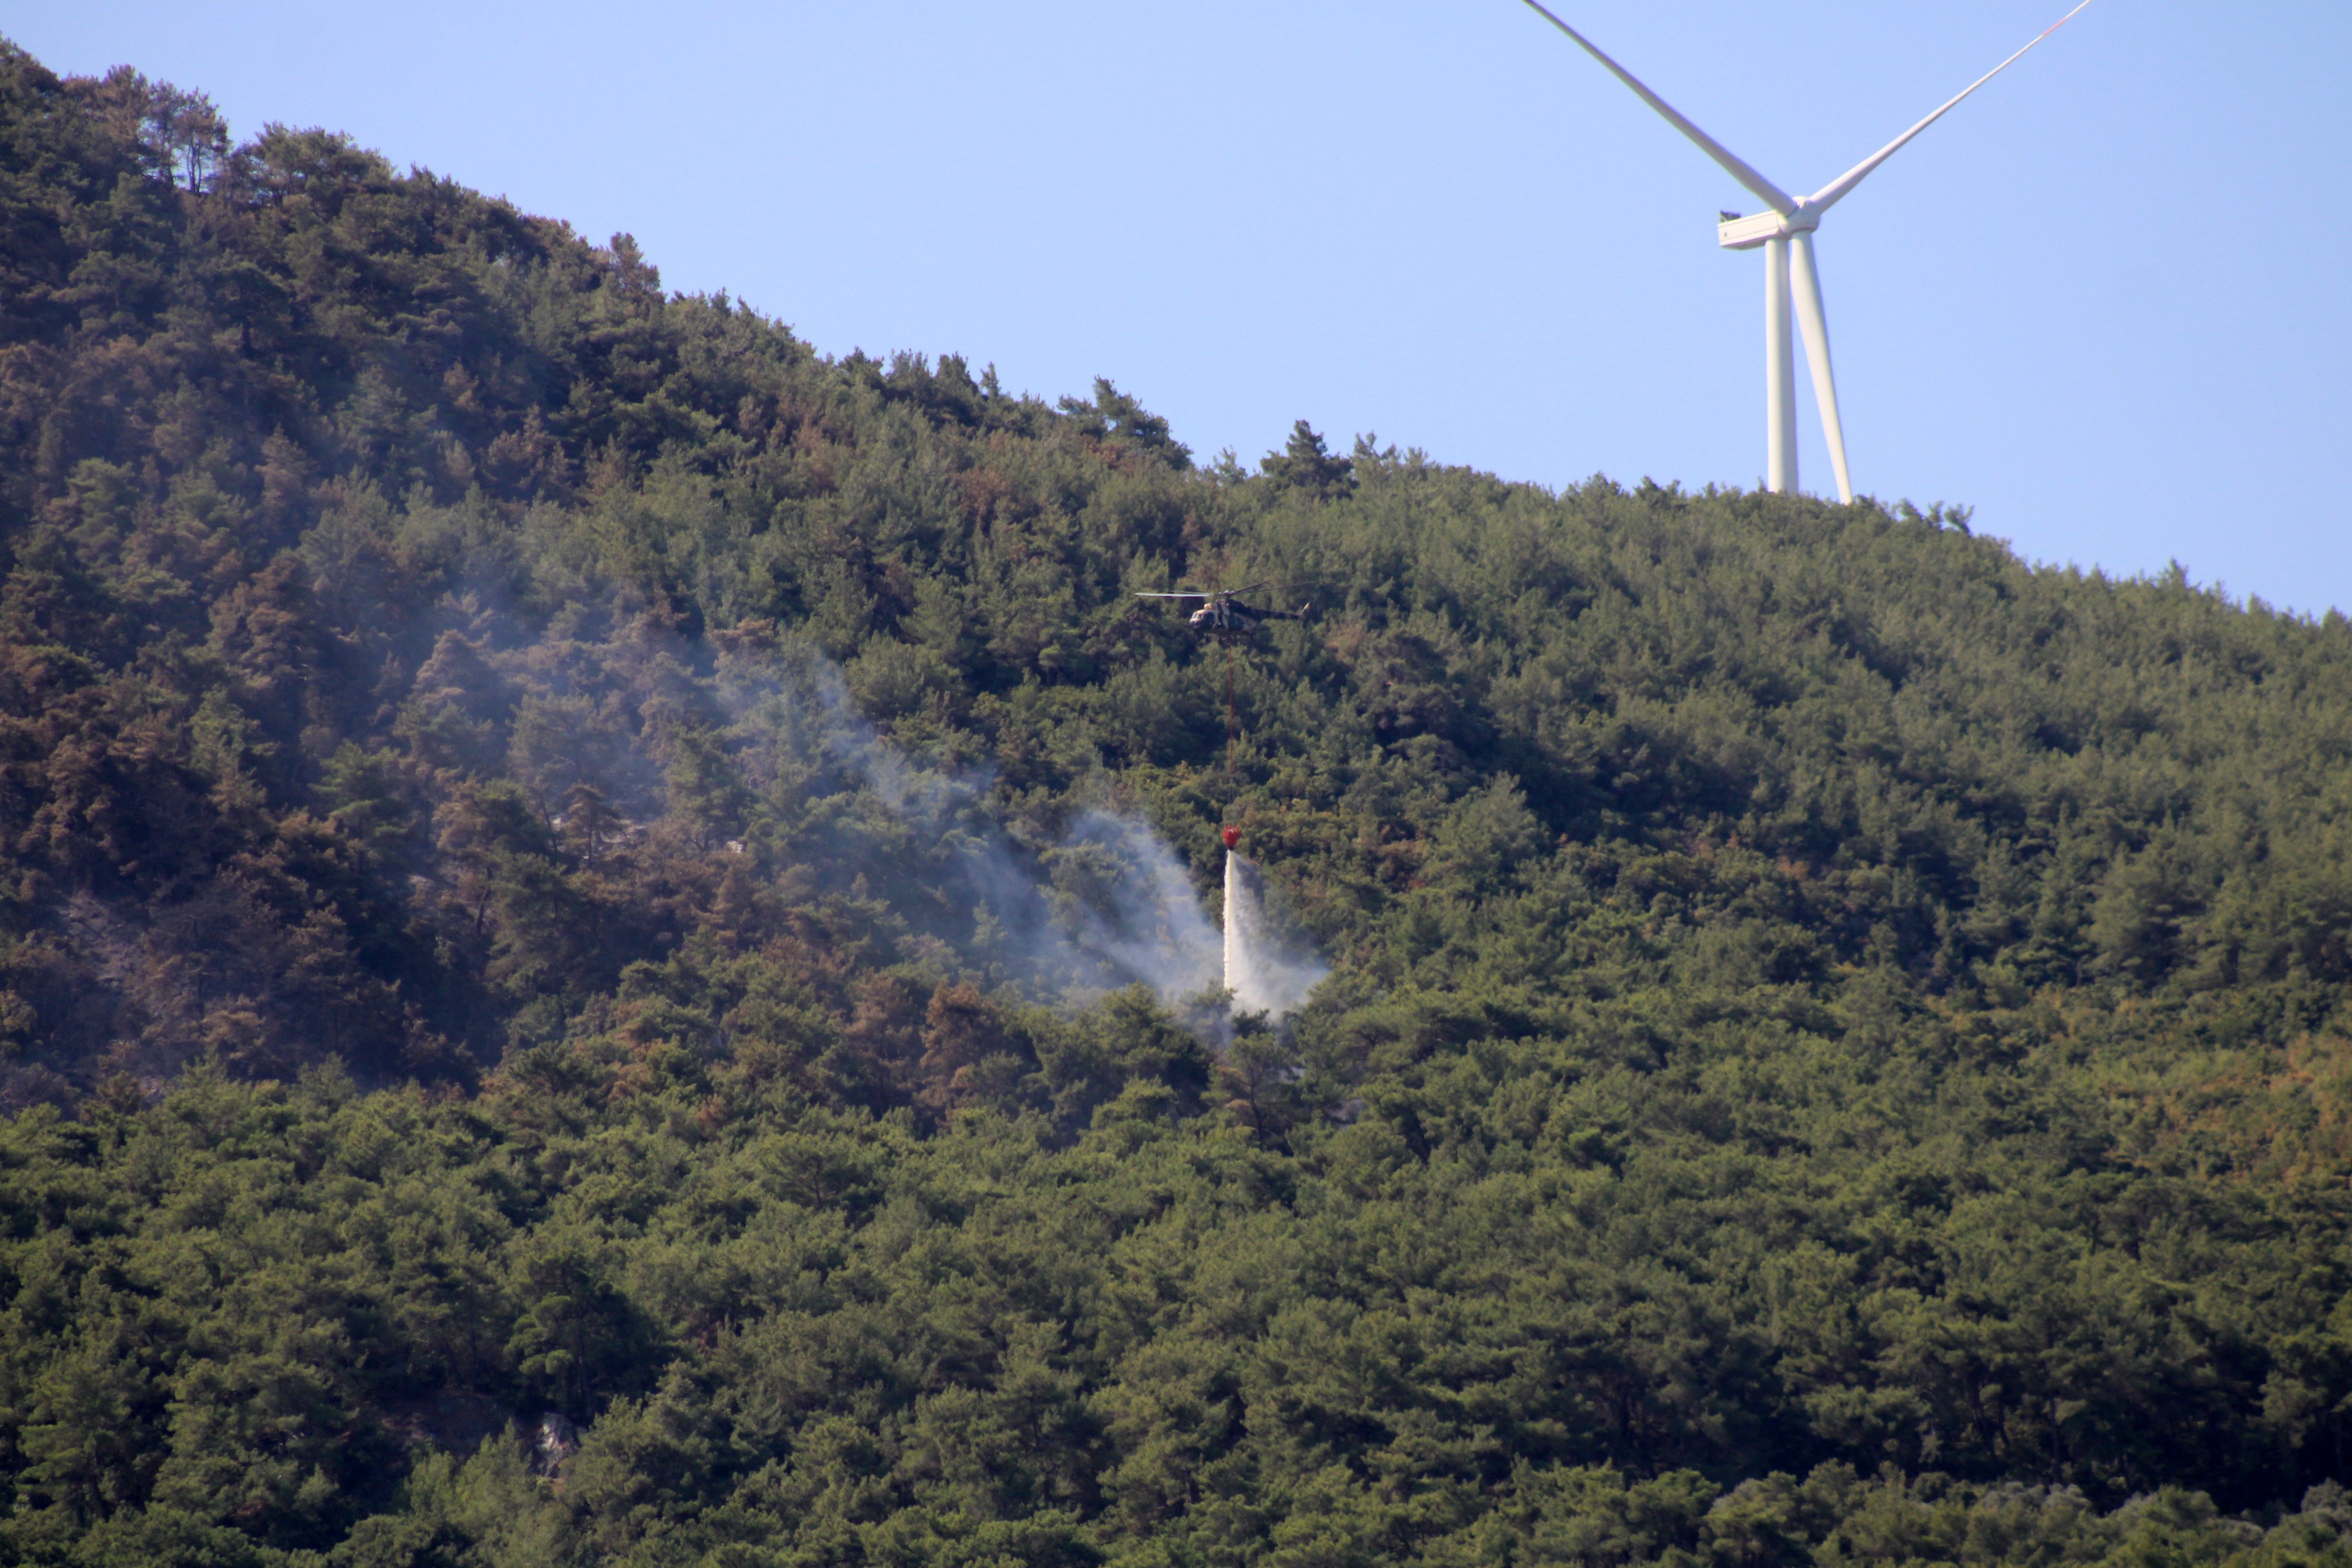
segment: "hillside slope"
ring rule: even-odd
[[[604,247],[316,131],[220,144],[196,101],[132,75],[68,81],[0,50],[0,1551],[36,1563],[1495,1563],[2296,1561],[2340,1553],[2352,1361],[2346,1184],[2352,633],[2163,582],[2031,569],[1950,512],[1595,481],[1560,494],[1297,429],[1255,468],[1204,467],[1112,384],[1048,406],[952,358],[831,359],[725,299],[672,298],[625,236]],[[1231,821],[1334,973],[1296,1016],[1217,1024],[1183,962]],[[1318,609],[1234,661],[1240,745],[1227,778],[1225,659],[1135,590],[1264,579],[1310,590]]]

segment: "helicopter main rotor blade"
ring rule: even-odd
[[[1153,593],[1138,591],[1133,596],[1170,599],[1209,599],[1218,596],[1212,594],[1182,592],[1173,593]]]

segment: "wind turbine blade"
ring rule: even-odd
[[[1805,205],[1815,213],[1828,208],[1851,192],[1861,181],[1894,153],[1965,99],[2049,37],[2092,1],[2079,0],[2078,4],[2033,39],[1877,152],[1811,196]]]
[[[1799,202],[1702,131],[1538,0],[1524,1],[1595,58],[1654,110],[1712,157],[1738,182],[1778,212],[1786,215],[1795,213]]]
[[[1793,234],[1792,268],[1796,311],[1842,503],[1851,503],[1853,493],[1833,379],[1825,317],[1811,233]]]

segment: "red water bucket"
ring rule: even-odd
[[[1238,827],[1230,826],[1223,828],[1222,833],[1224,845],[1229,851],[1234,849],[1237,844],[1240,831]]]

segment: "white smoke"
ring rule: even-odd
[[[746,682],[738,670],[731,695],[742,759],[769,795],[806,799],[822,823],[821,853],[804,834],[799,847],[814,870],[885,900],[912,921],[1034,993],[1070,1000],[1141,982],[1172,1004],[1217,983],[1221,942],[1181,858],[1139,815],[1107,805],[1082,809],[1056,831],[1011,830],[989,810],[991,778],[984,771],[934,765],[892,744],[857,710],[835,666],[810,647],[787,646],[780,662]]]
[[[1080,816],[1066,837],[1062,854],[1097,853],[1111,870],[1118,897],[1109,923],[1081,925],[1075,939],[1109,966],[1144,981],[1171,1001],[1200,992],[1217,980],[1220,936],[1202,906],[1183,863],[1146,821],[1131,814],[1090,808]]]

